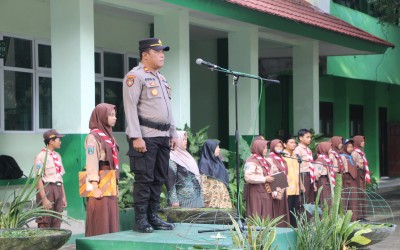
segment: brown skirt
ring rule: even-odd
[[[265,188],[265,184],[245,184],[245,188],[246,210],[246,217],[253,217],[257,215],[261,218],[265,219],[269,217],[271,220],[273,217],[273,210],[272,203],[273,203],[271,194],[267,192]]]
[[[280,227],[289,227],[290,223],[290,214],[288,206],[287,191],[286,193],[286,189],[283,195],[281,200],[275,199],[273,199],[273,218],[277,218],[279,216],[284,215],[284,216],[281,221],[277,226]]]
[[[329,180],[330,179],[326,176],[321,176],[318,181],[317,184],[318,191],[321,186],[323,187],[321,193],[319,203],[320,207],[323,208],[324,206],[324,201],[326,200],[329,207],[331,207],[332,201],[332,197],[331,186]]]
[[[350,210],[353,212],[352,219],[350,220],[354,221],[358,219],[359,217],[358,196],[357,180],[353,179],[353,177],[348,173],[344,173],[343,176],[343,184],[342,199],[343,207],[344,211]]]
[[[86,237],[117,232],[119,231],[119,219],[118,196],[111,196],[109,197],[105,197],[98,199],[91,197],[87,198],[86,215],[86,226],[85,235]]]

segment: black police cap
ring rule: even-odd
[[[148,38],[139,41],[139,50],[142,51],[145,49],[149,48],[154,50],[158,50],[169,51],[170,49],[170,47],[169,46],[165,46],[163,45],[161,40],[157,38]]]

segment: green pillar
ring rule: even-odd
[[[69,216],[80,219],[85,218],[85,211],[83,199],[79,197],[78,177],[78,173],[82,168],[85,163],[84,144],[84,140],[88,130],[88,123],[90,115],[95,103],[95,99],[94,47],[94,12],[93,0],[84,0],[86,1],[74,0],[65,1],[51,0],[51,30],[52,52],[52,73],[53,127],[67,135],[62,140],[62,144],[60,152],[66,171],[64,178],[65,188],[68,205],[67,210]]]
[[[365,152],[368,159],[370,171],[373,172],[375,177],[377,178],[380,176],[379,159],[379,114],[376,99],[376,84],[365,84],[364,87],[364,132],[366,139],[366,143]]]
[[[339,136],[346,138],[350,137],[349,132],[350,128],[349,127],[349,97],[347,89],[348,83],[347,85],[346,79],[335,78],[337,82],[335,82],[334,94],[333,111],[333,131],[334,135]]]

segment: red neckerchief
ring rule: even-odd
[[[339,168],[339,172],[342,172],[344,169],[344,164],[342,159],[337,152],[332,150],[332,153],[337,160],[339,165],[338,168]]]
[[[322,157],[324,159],[325,163],[329,165],[330,166],[325,166],[328,167],[329,171],[330,178],[332,186],[334,187],[336,183],[335,178],[335,172],[334,172],[331,159],[326,155],[322,154],[318,154],[318,157]]]
[[[367,183],[370,183],[370,176],[369,165],[367,160],[365,156],[365,154],[362,150],[357,147],[356,146],[354,150],[362,157],[362,158],[364,162],[365,175],[365,179]]]
[[[257,159],[262,166],[266,169],[267,175],[271,174],[270,173],[269,167],[268,163],[265,158],[257,154],[252,154],[252,157]]]
[[[274,152],[272,152],[268,155],[271,155],[269,156],[277,160],[280,164],[282,168],[282,171],[286,173],[284,174],[287,174],[286,167],[281,156],[279,156]]]
[[[61,162],[60,162],[58,157],[56,153],[56,152],[48,150],[47,149],[48,155],[52,156],[53,161],[56,169],[56,173],[59,174],[61,171]],[[46,152],[46,148],[44,148],[40,151],[42,151]]]
[[[314,165],[313,167],[314,160],[312,155],[312,151],[307,147],[306,148],[307,154],[309,159],[310,167],[309,165],[310,171],[310,177],[311,183],[314,183],[315,181],[315,174]]]
[[[107,144],[112,150],[112,153],[115,170],[119,168],[118,163],[119,165],[118,156],[116,150],[116,146],[115,142],[112,142],[107,135],[100,130],[98,129],[92,129],[91,132],[94,132],[98,134]]]

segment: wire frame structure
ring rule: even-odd
[[[385,240],[389,235],[395,231],[396,226],[394,223],[394,216],[391,208],[384,198],[378,194],[374,192],[361,189],[360,188],[350,187],[342,190],[342,203],[344,211],[350,210],[353,212],[352,221],[359,221],[359,227],[358,225],[351,236],[363,237],[360,242],[353,242],[349,245],[359,248],[369,246]]]

